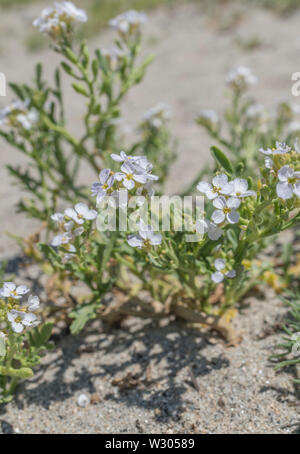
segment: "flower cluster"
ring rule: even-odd
[[[204,109],[199,112],[199,113],[196,121],[201,125],[205,127],[211,131],[215,131],[216,132],[219,130],[220,124],[219,116],[218,116],[217,112],[212,109]]]
[[[28,100],[22,101],[20,100],[14,101],[9,105],[3,108],[0,112],[0,126],[8,126],[18,128],[22,128],[25,130],[29,130],[37,123],[39,116],[37,111],[33,108],[29,108],[30,102],[29,98]]]
[[[241,93],[247,90],[250,86],[254,85],[257,81],[257,80],[256,76],[254,76],[249,68],[243,66],[239,66],[231,70],[227,76],[227,85],[235,91]]]
[[[60,37],[63,33],[71,31],[74,23],[82,23],[87,21],[87,16],[85,11],[76,7],[72,2],[63,2],[59,3],[55,3],[53,7],[48,7],[43,10],[40,17],[34,20],[33,25],[35,27],[41,32],[49,35],[53,38]]]
[[[296,195],[300,199],[300,151],[297,139],[294,144],[294,149],[293,149],[284,143],[276,142],[276,146],[274,148],[260,149],[259,151],[266,155],[265,162],[266,168],[271,170],[271,171],[278,181],[276,187],[276,192],[279,198],[284,200],[291,199]]]
[[[157,246],[161,244],[162,240],[162,236],[159,234],[155,234],[153,229],[151,225],[147,225],[143,223],[140,223],[140,226],[138,234],[132,234],[128,236],[128,244],[133,247],[136,247],[140,249],[150,250],[153,246]]]
[[[147,17],[144,13],[138,12],[134,10],[130,10],[110,20],[109,25],[113,28],[117,30],[122,36],[130,36],[139,33],[141,25],[147,21]]]
[[[68,252],[63,256],[63,261],[66,262],[71,259],[76,250],[72,242],[74,238],[80,235],[84,232],[83,224],[87,221],[93,221],[97,216],[97,211],[89,209],[87,205],[83,203],[78,203],[72,208],[68,208],[62,213],[57,212],[52,215],[51,219],[56,222],[59,228],[60,233],[55,236],[52,241],[52,246],[57,247],[62,246]]]
[[[99,175],[100,183],[94,183],[91,189],[92,195],[97,197],[96,198],[97,203],[100,203],[106,196],[117,197],[120,190],[130,191],[136,188],[136,195],[142,195],[145,190],[148,195],[153,195],[152,183],[158,179],[158,176],[152,174],[152,164],[143,156],[129,156],[123,151],[121,151],[120,155],[114,154],[110,154],[113,160],[122,164],[119,172],[114,172],[110,169],[107,168],[102,170]]]
[[[210,239],[217,239],[221,236],[221,231],[215,227],[225,223],[226,221],[230,224],[235,224],[239,222],[240,216],[237,210],[245,197],[256,196],[256,192],[248,189],[248,184],[247,180],[239,178],[229,181],[226,174],[215,175],[212,181],[212,184],[204,181],[199,182],[197,188],[200,192],[205,194],[208,199],[213,201],[213,205],[215,209],[211,217],[211,221],[202,221],[201,226],[203,234],[204,233],[208,232]]]
[[[168,105],[164,103],[160,103],[145,112],[143,116],[143,121],[142,126],[146,125],[150,127],[155,129],[159,129],[170,119],[171,115],[170,109]]]
[[[103,48],[101,49],[101,53],[104,57],[106,60],[107,64],[111,71],[117,71],[121,68],[123,60],[127,55],[126,51],[116,46],[115,46],[110,50]]]
[[[5,337],[9,326],[16,333],[21,333],[25,328],[37,326],[40,323],[38,318],[34,312],[39,308],[40,302],[39,297],[30,295],[27,301],[23,303],[21,301],[24,296],[31,290],[24,285],[17,286],[14,282],[5,282],[0,290],[0,319],[1,325],[4,324],[1,337]]]
[[[217,271],[212,274],[211,278],[213,282],[217,283],[221,283],[224,279],[224,277],[230,278],[234,278],[236,275],[236,271],[232,269],[228,269],[228,267],[225,261],[224,260],[219,258],[219,259],[215,259],[214,266]]]

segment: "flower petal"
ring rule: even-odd
[[[219,271],[222,271],[220,270],[224,269],[225,265],[225,261],[222,259],[216,259],[214,263],[215,268]]]
[[[216,283],[219,283],[223,281],[224,279],[224,275],[220,271],[216,271],[218,272],[213,273],[211,277],[212,281]]]
[[[229,223],[234,224],[239,222],[240,216],[238,212],[234,210],[231,211],[231,212],[226,215],[226,217]]]
[[[226,174],[222,174],[215,176],[212,181],[214,187],[222,188],[224,186],[228,183],[228,178]]]
[[[224,209],[225,208],[227,204],[226,205],[226,201],[225,197],[221,196],[220,196],[216,198],[213,202],[214,207],[220,210]]]
[[[293,186],[289,184],[286,182],[278,182],[276,186],[276,190],[278,197],[279,197],[286,200],[287,199],[289,199],[293,197]]]
[[[225,215],[223,211],[219,210],[215,210],[213,213],[211,218],[214,223],[218,224],[222,223],[225,219]]]
[[[235,197],[230,197],[227,201],[227,207],[234,209],[240,208],[239,207],[241,203],[240,199],[239,199]]]

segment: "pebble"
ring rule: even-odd
[[[87,407],[90,403],[90,397],[88,395],[84,394],[80,394],[78,398],[77,399],[77,405],[80,407]]]

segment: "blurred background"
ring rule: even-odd
[[[197,173],[199,168],[209,160],[209,148],[211,141],[195,122],[195,118],[201,109],[215,109],[221,116],[226,106],[225,89],[226,74],[236,65],[247,65],[258,78],[257,84],[250,91],[257,102],[264,104],[270,113],[276,109],[276,104],[284,99],[300,106],[300,99],[291,96],[291,74],[300,70],[300,0],[134,0],[74,0],[76,5],[87,10],[89,21],[78,32],[78,37],[87,36],[91,48],[112,46],[113,33],[106,25],[110,18],[131,8],[146,12],[150,18],[144,27],[143,56],[152,53],[156,55],[156,59],[149,69],[144,82],[132,90],[123,105],[124,123],[129,140],[145,110],[160,102],[166,102],[172,110],[171,131],[178,140],[179,157],[172,170],[168,190],[174,193],[184,187]],[[0,71],[4,73],[9,82],[31,81],[35,64],[40,61],[44,64],[46,78],[52,79],[55,66],[59,64],[59,58],[49,47],[49,40],[32,27],[32,22],[51,1],[47,0],[0,0],[1,15],[0,30]],[[9,257],[17,251],[14,240],[7,237],[6,231],[23,236],[33,230],[33,221],[15,213],[14,206],[20,196],[20,190],[12,185],[5,164],[22,163],[23,156],[10,148],[1,139],[0,156],[0,206],[1,212],[0,235],[0,256]],[[76,132],[80,129],[82,110],[80,100],[65,82],[65,90],[70,128]],[[6,97],[0,98],[0,107],[4,107],[13,98],[8,89]],[[92,183],[86,174],[86,184]]]

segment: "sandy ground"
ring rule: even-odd
[[[251,299],[234,322],[244,337],[239,347],[228,348],[217,338],[185,327],[172,321],[164,326],[154,326],[134,320],[119,330],[108,332],[100,325],[94,324],[84,336],[58,338],[56,349],[44,358],[42,366],[34,379],[21,385],[17,400],[7,406],[0,418],[0,432],[35,433],[92,433],[96,432],[119,433],[300,433],[299,408],[289,372],[275,374],[268,361],[272,345],[280,340],[279,322],[285,311],[278,299],[270,293],[263,301]],[[285,97],[297,102],[290,94],[292,72],[298,71],[300,58],[299,12],[285,21],[263,10],[248,10],[235,25],[222,31],[233,16],[232,10],[222,9],[215,17],[202,16],[196,8],[189,6],[170,11],[162,10],[154,12],[145,28],[145,53],[154,52],[157,56],[143,84],[132,91],[124,106],[126,122],[133,127],[146,109],[161,101],[167,102],[173,110],[172,128],[179,141],[179,158],[173,168],[169,184],[170,192],[182,188],[208,159],[209,140],[193,121],[199,109],[210,107],[221,113],[224,107],[224,78],[233,65],[244,64],[253,69],[259,80],[252,93],[271,110],[279,98]],[[27,54],[23,42],[32,20],[40,10],[38,6],[1,13],[0,36],[4,37],[1,46],[0,69],[11,80],[30,80],[34,63],[38,60],[43,61],[48,75],[57,61],[57,56],[48,50],[33,54]],[[19,251],[14,242],[5,235],[6,231],[22,235],[31,231],[35,224],[14,213],[13,205],[20,198],[20,191],[10,183],[4,164],[22,162],[22,156],[1,143],[0,190],[1,223],[0,228],[0,258],[13,259]],[[73,131],[78,131],[82,108],[76,97],[67,91],[68,107]],[[253,52],[245,52],[235,42],[240,38],[247,40],[256,36],[262,43]],[[77,397],[83,392],[91,396],[94,402],[84,409],[77,406]],[[112,35],[108,32],[92,40],[91,45],[109,45]],[[133,374],[129,389],[123,389],[121,384],[128,382],[128,373]],[[86,174],[87,184],[92,183]]]

